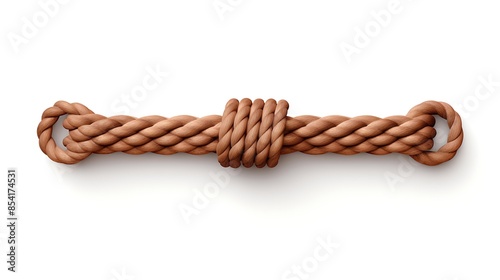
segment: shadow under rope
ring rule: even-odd
[[[274,168],[239,167],[234,181],[242,180],[251,182],[254,188],[264,188],[285,189],[297,182],[312,188],[316,185],[353,185],[371,183],[376,185],[385,183],[384,172],[391,172],[403,177],[409,177],[407,173],[419,177],[423,176],[435,179],[444,178],[461,173],[458,169],[460,160],[452,161],[438,166],[430,167],[415,162],[410,156],[399,154],[391,154],[379,156],[369,154],[341,155],[336,154],[310,155],[299,153],[294,153],[281,156],[279,165]],[[105,155],[95,154],[91,155],[84,161],[71,165],[48,162],[65,171],[61,172],[65,182],[96,185],[113,183],[141,178],[142,184],[155,185],[164,185],[172,181],[181,181],[192,176],[205,176],[211,172],[226,171],[230,173],[234,169],[221,167],[218,162],[215,154],[195,155],[180,153],[166,156],[152,153],[147,153],[140,155],[131,155],[123,153],[114,153]],[[398,171],[401,166],[410,170]]]

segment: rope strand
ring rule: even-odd
[[[84,159],[93,153],[102,154],[121,152],[132,154],[141,154],[149,152],[166,155],[182,152],[196,155],[216,152],[219,163],[224,167],[254,166],[261,167],[275,167],[278,163],[280,155],[295,152],[310,154],[336,153],[346,155],[365,153],[380,155],[391,153],[399,153],[409,155],[418,162],[427,165],[437,165],[453,158],[463,141],[461,117],[445,102],[427,101],[412,108],[406,116],[394,116],[383,118],[371,116],[360,116],[352,118],[335,115],[323,117],[309,116],[288,117],[287,113],[289,105],[286,101],[270,99],[265,102],[261,99],[257,99],[253,102],[246,97],[240,101],[233,99],[228,101],[222,116],[212,115],[200,118],[184,115],[168,118],[160,116],[150,116],[139,118],[128,116],[119,116],[107,117],[96,114],[82,104],[59,101],[43,112],[41,121],[37,130],[41,150],[54,161],[67,164],[74,164]],[[447,120],[450,130],[446,144],[436,151],[430,151],[434,144],[433,139],[436,135],[434,114]],[[69,130],[69,135],[63,140],[64,150],[57,145],[52,137],[53,126],[62,115],[68,115],[62,125]]]

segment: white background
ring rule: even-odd
[[[0,229],[1,279],[303,279],[418,279],[439,280],[500,279],[500,244],[500,190],[498,180],[498,116],[495,110],[500,104],[500,86],[487,92],[480,79],[500,80],[500,19],[497,1],[401,1],[384,26],[374,24],[373,12],[387,11],[391,1],[201,1],[74,1],[49,7],[52,14],[44,24],[42,7],[47,1],[3,1],[0,5],[0,68],[2,169],[18,168],[18,273],[7,272],[5,218]],[[290,104],[289,115],[404,115],[413,106],[427,100],[444,100],[463,112],[465,142],[454,160],[433,168],[414,163],[408,156],[337,155],[309,156],[300,154],[284,155],[276,169],[246,169],[231,175],[217,163],[216,155],[94,155],[77,165],[67,166],[54,163],[39,150],[36,130],[42,111],[58,100],[82,103],[103,116],[126,113],[137,117],[155,114],[166,116],[222,114],[227,99],[234,97],[287,99]],[[192,205],[197,193],[217,182],[210,173],[230,180],[187,224],[179,207]],[[124,109],[120,98],[134,98],[133,91],[155,66],[169,74],[153,89]],[[369,41],[347,59],[340,46],[344,43],[356,47],[357,28],[364,31],[366,27],[374,28]],[[340,245],[323,261],[312,260],[320,238]],[[301,277],[286,272],[305,263],[309,272]],[[2,217],[6,217],[6,185],[0,193]],[[35,33],[21,34],[28,22],[39,24]],[[215,9],[214,4],[230,7],[223,13]]]

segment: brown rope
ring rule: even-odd
[[[453,158],[462,143],[463,137],[461,119],[451,106],[443,102],[427,101],[412,108],[406,116],[393,116],[385,118],[370,116],[360,116],[352,118],[337,115],[320,117],[306,115],[293,118],[287,116],[288,104],[285,100],[278,101],[257,99],[253,102],[246,98],[240,101],[232,99],[227,103],[223,115],[212,115],[200,118],[184,115],[168,118],[157,116],[150,116],[139,118],[124,116],[105,117],[94,113],[82,104],[59,101],[43,112],[42,119],[37,130],[41,150],[54,161],[69,164],[77,163],[93,153],[104,154],[123,152],[130,154],[139,154],[150,152],[166,155],[182,152],[196,155],[216,152],[220,164],[225,167],[253,166],[262,167],[266,165],[272,167],[277,165],[280,155],[298,151],[308,154],[335,153],[349,155],[365,152],[377,155],[392,153],[407,154],[422,164],[435,165],[445,162]],[[450,129],[447,141],[438,151],[430,151],[434,144],[433,139],[437,133],[434,128],[435,120],[434,115],[438,115],[447,120]],[[61,149],[52,138],[52,130],[59,117],[68,115],[63,124],[70,134],[62,141],[66,149]]]

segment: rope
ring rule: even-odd
[[[412,108],[406,116],[394,116],[383,118],[371,116],[360,116],[352,118],[336,115],[321,117],[306,115],[293,118],[287,116],[288,104],[284,99],[279,101],[258,99],[253,102],[246,98],[240,101],[233,99],[229,100],[222,116],[212,115],[200,118],[184,115],[168,118],[160,116],[150,116],[139,118],[128,116],[119,116],[107,117],[94,113],[83,104],[60,101],[44,111],[37,130],[41,150],[53,161],[68,164],[74,164],[86,158],[93,153],[102,154],[121,152],[132,154],[141,154],[149,152],[166,155],[182,152],[197,155],[216,152],[220,164],[224,167],[230,166],[235,168],[240,166],[275,167],[281,154],[300,152],[314,155],[328,153],[336,153],[346,155],[365,153],[379,155],[398,153],[409,155],[418,162],[427,165],[437,165],[452,159],[461,145],[463,138],[461,119],[451,106],[444,102],[426,101]],[[436,133],[434,128],[435,114],[447,120],[450,129],[446,144],[436,151],[431,151]],[[59,117],[68,115],[62,125],[69,130],[69,134],[63,141],[64,149],[60,148],[52,137],[52,130]]]

